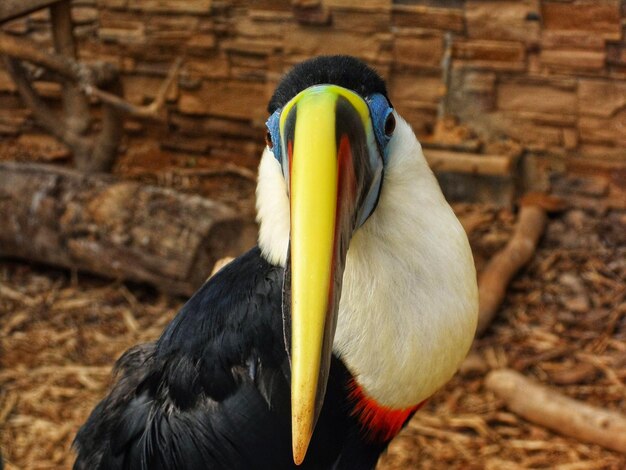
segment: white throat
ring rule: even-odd
[[[354,233],[347,255],[333,350],[342,360],[368,395],[382,405],[395,408],[414,406],[430,396],[450,379],[467,353],[473,339],[477,320],[478,298],[475,271],[471,252],[465,232],[445,200],[437,183],[423,156],[422,150],[409,125],[396,114],[396,128],[388,150],[390,157],[386,166],[382,189],[377,207],[365,224]],[[265,258],[273,264],[285,266],[289,237],[289,201],[280,166],[270,151],[266,149],[261,160],[257,190],[257,219],[259,223],[259,245]]]

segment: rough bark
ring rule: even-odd
[[[48,166],[0,162],[0,256],[21,258],[95,273],[109,277],[150,283],[167,292],[188,295],[194,292],[209,275],[216,260],[224,256],[236,256],[255,243],[256,228],[251,218],[240,218],[235,211],[219,202],[162,188],[148,186],[103,175],[85,175],[80,172]]]
[[[121,111],[109,103],[103,102],[102,107],[101,128],[99,132],[92,137],[92,147],[93,151],[91,157],[85,157],[78,161],[75,161],[76,168],[87,173],[94,172],[107,172],[111,170],[114,165],[118,150],[123,134],[123,124],[124,118]],[[123,93],[121,81],[118,76],[118,79],[108,84],[107,89],[119,94]]]
[[[70,0],[62,2],[56,3],[50,6],[50,11],[52,27],[51,29],[54,48],[57,53],[75,60],[77,59],[77,49],[74,37]],[[85,133],[89,127],[90,116],[89,115],[89,105],[85,96],[81,91],[78,84],[64,79],[63,86],[63,95],[64,117],[69,131],[75,134],[81,135]]]
[[[513,370],[504,369],[490,372],[485,381],[486,387],[498,395],[505,403],[509,409],[527,420],[550,429],[558,433],[575,438],[581,441],[594,443],[619,452],[626,452],[626,417],[617,412],[592,406],[567,397],[549,388],[536,383]]]

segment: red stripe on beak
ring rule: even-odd
[[[347,135],[343,135],[340,140],[337,156],[338,173],[337,188],[337,198],[335,216],[335,229],[333,246],[336,248],[333,253],[331,269],[335,270],[336,260],[341,248],[338,243],[341,237],[342,223],[342,219],[341,215],[343,210],[351,209],[355,206],[356,192],[356,180],[353,162],[353,158],[350,141]],[[335,282],[332,278],[329,287],[329,299],[333,299]],[[347,203],[350,207],[344,207]]]

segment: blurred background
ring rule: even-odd
[[[481,330],[472,352],[455,379],[420,411],[382,459],[379,468],[552,468],[567,469],[626,468],[626,253],[626,0],[296,0],[290,1],[140,0],[2,0],[0,7],[0,183],[0,448],[8,469],[71,468],[73,435],[110,384],[111,366],[124,350],[138,342],[153,340],[221,258],[238,255],[255,243],[254,204],[256,169],[264,144],[266,105],[282,74],[297,62],[319,54],[350,54],[368,62],[386,79],[392,104],[415,130],[429,162],[467,232],[474,251],[481,289]]]

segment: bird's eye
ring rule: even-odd
[[[270,150],[273,149],[274,144],[273,143],[271,133],[268,131],[267,130],[265,137],[265,141],[267,146]]]
[[[391,137],[395,129],[396,123],[395,117],[394,117],[393,113],[389,113],[387,117],[385,122],[384,129],[385,134],[387,137]]]

